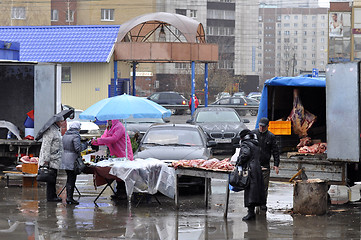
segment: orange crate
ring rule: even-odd
[[[273,134],[278,135],[291,135],[291,121],[270,121],[269,124],[269,128],[268,128]]]
[[[36,174],[38,173],[38,164],[28,163],[23,163],[22,166],[22,171],[23,173]]]

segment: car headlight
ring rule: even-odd
[[[100,135],[100,131],[98,130],[90,130],[89,129],[88,134],[96,135]]]

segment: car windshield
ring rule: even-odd
[[[143,143],[144,144],[167,145],[171,145],[192,146],[203,146],[201,137],[198,131],[199,130],[193,129],[195,130],[181,128],[183,129],[150,129],[144,138]]]
[[[217,122],[241,122],[240,118],[239,118],[235,112],[231,111],[205,111],[203,112],[199,112],[196,118],[196,123],[200,123]]]
[[[79,115],[84,111],[75,110],[74,113],[74,118],[72,119],[68,119],[66,120],[70,122],[72,121],[87,122],[91,122],[91,120],[81,119],[80,120]]]

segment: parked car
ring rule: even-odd
[[[248,98],[254,99],[258,101],[260,101],[262,95],[253,95]]]
[[[251,97],[255,95],[262,95],[262,93],[260,92],[250,92],[247,96],[247,97]]]
[[[79,116],[83,111],[84,110],[76,109],[74,111],[74,118],[70,119],[67,119],[67,129],[69,129],[69,127],[72,121],[77,121],[81,122],[81,127],[80,132],[81,140],[87,141],[93,138],[93,137],[97,137],[96,138],[101,136],[100,127],[90,120],[88,120],[80,119]]]
[[[234,93],[232,97],[242,97],[246,95],[245,92],[241,91],[242,92],[238,92]]]
[[[242,119],[235,110],[231,108],[217,107],[206,107],[197,109],[190,120],[187,120],[187,124],[188,123],[200,126],[206,134],[209,142],[214,142],[217,144],[212,148],[215,150],[221,149],[224,150],[230,150],[235,151],[235,147],[239,147],[240,136],[240,132],[245,129],[248,129],[244,123],[249,123],[248,119]]]
[[[168,91],[166,92],[158,92],[154,93],[148,97],[146,98],[153,101],[161,105],[181,105],[189,107],[188,106],[188,101],[184,96],[177,92]],[[183,108],[185,109],[176,109],[171,113],[174,114],[179,115],[184,114],[187,108]]]
[[[210,104],[210,106],[213,105],[221,105],[240,106],[254,106],[258,107],[259,106],[259,102],[256,100],[250,98],[244,97],[227,97],[218,100]],[[239,110],[236,112],[238,112],[240,116],[245,116],[248,110]],[[256,116],[258,112],[258,110],[250,110],[250,114],[253,116]]]
[[[211,156],[211,150],[207,143],[207,138],[203,131],[200,127],[187,124],[160,124],[151,126],[147,131],[141,141],[137,151],[134,155],[135,158],[155,158],[166,161],[178,160],[207,159]]]
[[[207,143],[207,137],[201,128],[197,126],[186,124],[161,124],[159,125],[154,125],[149,128],[142,139],[138,148],[134,155],[135,158],[140,158],[144,159],[149,158],[154,158],[168,162],[183,160],[204,159],[208,159],[212,156],[211,147],[212,143]],[[182,187],[189,187],[194,186],[200,191],[204,191],[204,178],[182,176],[179,180],[179,185]]]
[[[216,95],[216,100],[218,100],[225,97],[231,97],[230,93],[226,92],[221,92]]]

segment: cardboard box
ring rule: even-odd
[[[38,173],[38,164],[28,163],[23,163],[22,166],[22,171],[23,173],[36,174]]]

